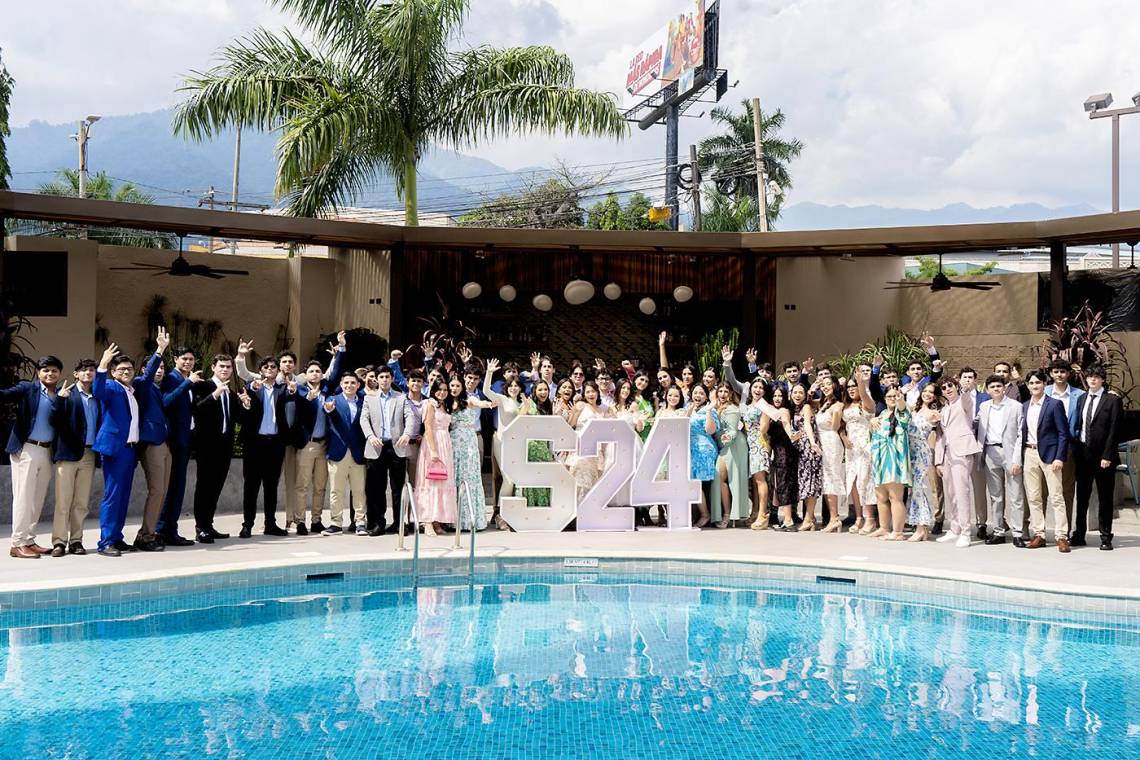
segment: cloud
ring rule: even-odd
[[[1080,105],[1088,94],[1112,89],[1123,102],[1140,87],[1140,63],[1123,31],[1140,26],[1140,3],[1116,0],[1074,3],[1057,0],[1006,0],[1002,2],[919,0],[722,0],[721,62],[741,84],[725,98],[728,106],[757,93],[766,108],[781,107],[788,116],[786,131],[807,143],[803,157],[792,166],[795,185],[790,201],[930,207],[961,201],[977,206],[1035,201],[1049,205],[1088,203],[1105,208],[1109,205],[1109,124],[1086,119]],[[214,49],[259,24],[279,27],[286,21],[259,0],[103,0],[99,3],[68,1],[19,5],[7,11],[0,46],[18,84],[13,104],[14,122],[71,120],[87,114],[149,110],[173,104],[180,74],[208,65]],[[572,55],[580,85],[618,93],[632,49],[687,0],[476,0],[465,33],[464,44],[549,44]],[[504,139],[483,145],[474,153],[511,168],[554,163],[585,164],[664,156],[664,129],[657,127],[643,133],[634,128],[625,142],[549,136]],[[1140,184],[1127,181],[1140,173],[1140,116],[1122,119],[1123,207],[1140,207]],[[681,121],[681,149],[714,131],[707,118]]]

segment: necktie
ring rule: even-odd
[[[228,403],[228,391],[224,392],[222,397],[223,425],[222,431],[224,436],[228,431],[229,416]]]
[[[1087,405],[1085,422],[1083,426],[1082,434],[1082,441],[1087,442],[1088,433],[1094,414],[1096,402],[1099,400],[1099,394],[1090,394]]]

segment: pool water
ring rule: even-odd
[[[788,590],[707,587],[642,582],[627,578],[588,582],[517,577],[493,584],[373,591],[362,580],[218,593],[210,606],[180,610],[177,596],[157,612],[111,620],[112,608],[92,608],[81,623],[2,629],[0,656],[0,738],[3,757],[338,757],[496,758],[505,757],[630,758],[853,758],[1140,757],[1140,627],[1063,623],[872,598],[843,588]]]

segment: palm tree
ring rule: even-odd
[[[9,104],[14,82],[0,58],[0,191],[9,189],[8,179],[11,171],[6,152],[6,138],[10,136],[9,119]],[[0,227],[0,237],[4,234]]]
[[[732,197],[715,190],[709,194],[707,210],[702,213],[701,230],[709,232],[759,232],[759,226],[757,202],[754,196],[745,195]]]
[[[757,200],[755,164],[755,137],[751,103],[746,98],[742,103],[742,112],[736,113],[725,107],[712,108],[710,115],[713,122],[726,127],[726,133],[704,139],[698,144],[698,162],[703,177],[716,183],[718,191],[740,199],[747,196]],[[785,191],[784,195],[777,195],[768,206],[767,214],[770,225],[778,218],[785,193],[793,184],[787,165],[801,154],[804,144],[796,138],[786,139],[777,134],[783,128],[786,117],[781,110],[777,109],[769,114],[761,111],[761,131],[764,153],[764,171],[766,179],[774,181]]]
[[[211,137],[227,126],[279,130],[277,193],[287,199],[289,214],[315,217],[354,197],[382,174],[391,175],[405,203],[405,222],[417,224],[416,166],[425,150],[434,143],[462,149],[484,139],[534,130],[620,137],[627,131],[613,95],[574,88],[574,69],[568,57],[548,47],[451,49],[460,33],[471,0],[269,0],[274,6],[292,13],[313,43],[311,47],[288,31],[275,34],[261,28],[222,49],[220,66],[187,77],[182,90],[188,94],[175,113],[174,131],[198,140]]]
[[[84,229],[85,238],[109,245],[152,248],[173,248],[174,237],[170,234],[115,228],[90,227]],[[123,182],[117,186],[104,170],[88,177],[86,189],[87,198],[137,204],[154,204],[154,197],[140,190],[132,182]],[[45,195],[79,197],[79,171],[70,169],[62,169],[57,171],[55,180],[39,185],[38,192]],[[67,233],[68,229],[38,222],[24,222],[19,229],[20,234],[61,236]]]

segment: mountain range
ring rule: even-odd
[[[131,181],[154,197],[156,203],[194,206],[213,186],[219,203],[231,196],[235,136],[231,130],[208,142],[196,143],[171,134],[172,109],[103,118],[92,127],[89,145],[89,171],[105,171],[113,178]],[[1088,204],[1052,208],[1032,203],[980,209],[960,202],[935,209],[892,208],[875,205],[852,206],[802,202],[786,205],[776,227],[781,230],[824,229],[1036,220],[1101,212]],[[535,167],[512,171],[484,159],[450,150],[432,149],[422,160],[419,171],[419,197],[421,214],[433,212],[456,215],[483,202],[554,174],[550,169]],[[75,124],[51,124],[37,120],[13,130],[8,142],[13,189],[31,191],[51,180],[55,170],[76,166]],[[273,205],[276,133],[244,132],[241,140],[240,201]],[[402,207],[390,178],[381,177],[355,202],[356,206],[393,209]]]

